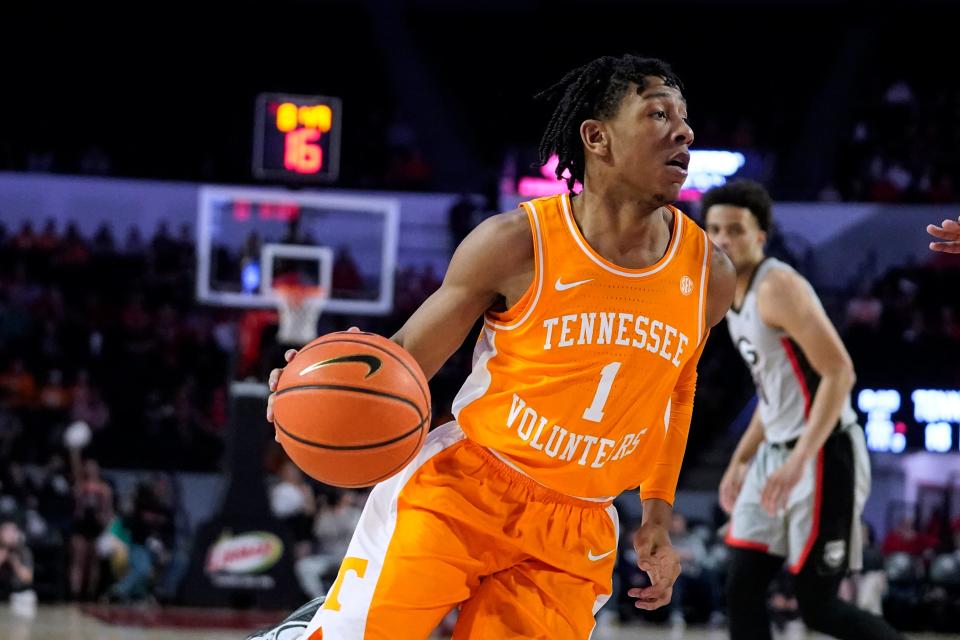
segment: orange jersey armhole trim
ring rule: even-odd
[[[543,252],[541,231],[535,208],[532,202],[525,202],[521,204],[527,214],[532,236],[534,255],[534,276],[531,283],[519,300],[508,309],[502,312],[489,311],[485,313],[485,322],[499,329],[513,329],[520,325],[532,311],[538,300],[542,289],[543,267]]]

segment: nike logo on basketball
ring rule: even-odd
[[[594,555],[591,549],[588,553],[588,559],[591,561],[598,561],[612,554],[614,550],[611,550],[605,553],[598,555]]]
[[[574,282],[568,283],[562,283],[559,276],[555,283],[555,289],[558,291],[564,291],[592,281],[592,278]]]
[[[364,354],[356,354],[354,355],[346,355],[333,358],[312,364],[300,371],[299,375],[303,376],[326,366],[334,364],[351,363],[362,363],[367,365],[369,369],[368,373],[364,377],[365,379],[370,377],[376,373],[381,368],[382,364],[381,360],[375,356]]]

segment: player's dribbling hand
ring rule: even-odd
[[[273,408],[275,394],[278,382],[284,368],[274,368],[269,375],[268,384],[270,394],[268,398],[266,413],[266,420],[272,423],[274,421]],[[289,364],[299,351],[294,349],[289,349],[284,354],[285,362]],[[360,332],[360,329],[356,327],[350,327],[347,332]]]
[[[748,468],[747,464],[736,462],[732,462],[725,471],[719,486],[719,499],[721,507],[727,514],[731,513],[741,490]]]
[[[960,216],[956,221],[948,219],[944,220],[941,226],[931,224],[927,226],[927,232],[943,241],[937,242],[931,242],[929,246],[931,250],[947,253],[960,254]]]
[[[635,606],[640,609],[653,610],[670,603],[672,596],[672,588],[681,571],[679,558],[670,541],[667,531],[663,526],[649,525],[642,525],[634,537],[634,545],[637,555],[637,566],[649,575],[651,583],[650,587],[629,589],[628,595],[637,599]]]
[[[269,375],[268,384],[270,394],[268,398],[266,413],[266,420],[272,423],[274,419],[273,410],[274,397],[279,379],[283,371],[283,368],[274,368]],[[284,354],[285,362],[288,363],[295,357],[298,352],[296,349],[289,349]]]

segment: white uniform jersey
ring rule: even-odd
[[[783,330],[766,325],[760,318],[757,303],[757,290],[764,277],[773,269],[794,270],[790,266],[774,258],[767,257],[756,267],[740,307],[731,309],[726,315],[728,327],[734,343],[750,370],[759,395],[759,410],[766,441],[773,443],[784,443],[798,438],[804,429],[820,379],[798,346]],[[848,397],[844,402],[839,421],[840,425],[854,424],[857,420]],[[819,298],[810,286],[810,292],[819,305]]]

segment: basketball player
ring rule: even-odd
[[[668,536],[674,494],[691,418],[697,363],[710,329],[731,305],[735,276],[732,266],[721,251],[712,250],[705,232],[671,204],[686,178],[692,134],[679,80],[663,61],[629,56],[601,58],[571,72],[545,94],[557,104],[540,147],[541,161],[559,154],[558,176],[569,170],[569,186],[580,180],[583,193],[540,198],[481,223],[458,247],[441,286],[392,338],[413,355],[430,378],[465,339],[478,316],[485,320],[476,346],[473,370],[452,405],[456,421],[433,430],[413,463],[373,489],[337,578],[303,636],[304,640],[425,639],[451,608],[461,607],[454,638],[588,639],[597,612],[611,595],[619,527],[612,499],[624,490],[639,488],[644,520],[634,539],[639,567],[650,575],[652,586],[630,591],[640,609],[655,609],[668,603],[680,566]]]
[[[733,341],[753,374],[758,396],[757,408],[720,483],[720,503],[732,515],[726,542],[732,550],[727,589],[730,630],[732,640],[760,640],[771,637],[766,604],[768,586],[785,562],[795,577],[795,589],[802,617],[809,628],[840,638],[882,640],[902,637],[881,619],[840,600],[836,593],[847,570],[861,567],[860,517],[870,486],[870,469],[864,436],[849,401],[855,373],[848,354],[809,283],[785,263],[764,255],[764,246],[771,219],[771,199],[762,186],[750,181],[735,181],[705,193],[702,204],[709,237],[730,257],[737,271],[736,296],[726,319]]]
[[[929,246],[931,250],[946,253],[960,254],[960,217],[955,221],[946,218],[940,227],[932,224],[927,226],[928,233],[942,240],[938,242],[931,242]]]

